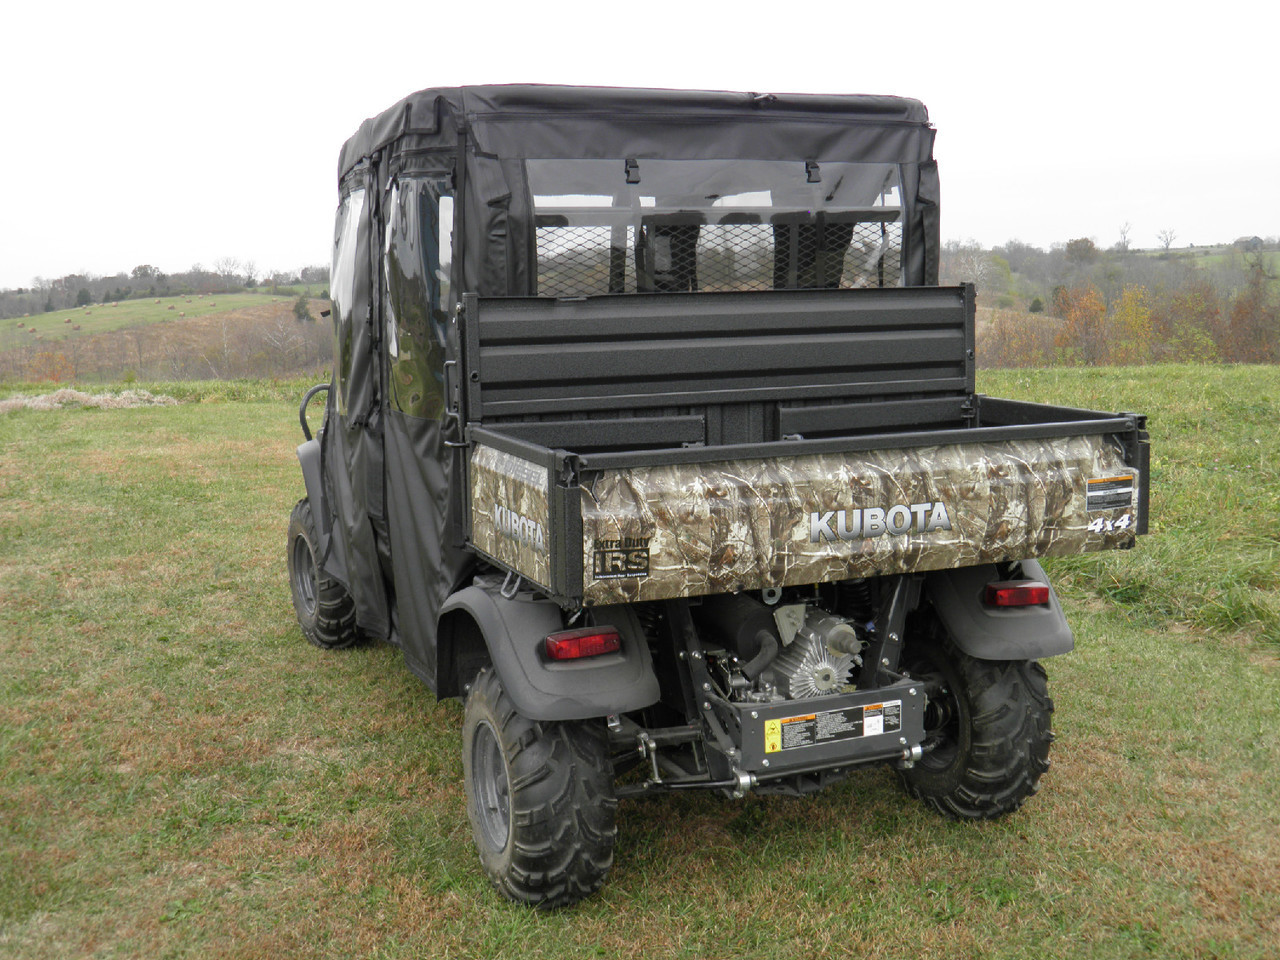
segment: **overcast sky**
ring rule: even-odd
[[[0,17],[0,174],[8,192],[0,211],[0,288],[76,272],[111,275],[147,262],[171,273],[227,256],[254,261],[261,272],[328,262],[339,147],[363,120],[417,88],[472,83],[538,82],[770,91],[902,94],[924,100],[938,129],[943,237],[998,244],[1012,238],[1042,246],[1086,235],[1109,247],[1127,222],[1135,246],[1155,246],[1161,228],[1176,230],[1178,246],[1280,234],[1280,122],[1276,107],[1280,8],[1269,2],[1161,3],[761,3],[639,2],[401,3],[274,5],[270,3],[12,3]]]

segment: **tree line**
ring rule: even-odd
[[[1079,238],[1044,249],[1015,240],[987,249],[972,241],[945,243],[940,264],[941,283],[975,282],[979,303],[978,362],[985,366],[1043,366],[1057,364],[1132,364],[1158,361],[1280,363],[1280,237],[1250,237],[1222,246],[1174,249],[1175,231],[1161,230],[1161,246],[1154,250],[1131,249],[1126,224],[1117,243],[1105,250],[1090,238]],[[222,257],[208,270],[198,264],[186,272],[167,274],[146,263],[111,277],[72,274],[51,280],[37,278],[31,289],[0,290],[0,319],[132,298],[224,293],[267,288],[273,293],[298,294],[297,285],[321,284],[325,289],[311,291],[326,299],[329,276],[327,265],[260,275],[253,263]],[[226,349],[233,338],[258,369],[274,360],[305,366],[324,361],[317,331],[286,351],[266,335],[282,338],[281,331],[266,331],[250,346],[248,332],[225,338],[219,358],[200,352],[197,364],[208,373],[234,366]],[[133,366],[145,369],[163,367],[172,375],[180,365],[170,343],[145,359],[135,343]],[[74,368],[95,367],[76,358]]]
[[[1162,246],[1156,250],[1131,250],[1124,229],[1120,242],[1106,250],[1087,237],[1043,249],[1015,241],[988,250],[973,242],[945,244],[940,268],[943,283],[975,282],[980,310],[978,362],[985,366],[1043,366],[1057,364],[1127,364],[1161,362],[1280,363],[1280,239],[1251,237],[1216,247],[1173,249],[1174,231],[1162,231]]]
[[[166,273],[149,264],[137,265],[131,272],[105,276],[89,274],[73,274],[51,279],[36,276],[31,287],[0,290],[0,319],[32,315],[100,303],[116,302],[133,299],[200,294],[222,294],[265,288],[274,294],[296,292],[291,289],[300,285],[322,284],[327,288],[330,268],[326,265],[309,265],[294,271],[260,272],[253,262],[226,257],[214,261],[211,269],[197,263],[185,272]]]

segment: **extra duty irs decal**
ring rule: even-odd
[[[595,579],[609,579],[639,577],[647,577],[649,573],[649,546],[651,538],[647,537],[632,538],[628,537],[620,539],[595,539],[594,546],[593,575]]]

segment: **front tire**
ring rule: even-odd
[[[338,580],[325,574],[320,564],[316,546],[318,541],[313,514],[308,499],[304,498],[295,505],[290,518],[287,540],[288,571],[292,597],[301,630],[309,642],[324,649],[344,649],[361,642],[363,637],[356,624],[354,603],[348,591]]]
[[[991,661],[979,660],[962,653],[935,623],[932,635],[905,652],[904,665],[913,678],[924,681],[931,697],[926,712],[925,755],[911,768],[900,772],[906,791],[951,820],[995,819],[1018,809],[1038,788],[1040,776],[1048,770],[1053,703],[1047,692],[1047,675],[1037,660]]]
[[[463,762],[468,814],[483,868],[498,891],[515,902],[546,908],[566,906],[589,896],[602,886],[612,864],[616,831],[616,804],[606,728],[600,720],[545,722],[531,721],[518,713],[491,667],[479,673],[467,697],[463,730]]]

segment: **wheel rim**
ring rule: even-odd
[[[293,545],[293,569],[292,584],[294,593],[307,616],[314,615],[316,608],[317,586],[317,572],[310,546],[304,537],[296,536]]]
[[[925,750],[921,763],[930,769],[946,769],[955,763],[959,751],[963,708],[946,676],[940,674],[931,685],[937,694],[931,694],[925,713],[926,738],[923,745]]]
[[[476,812],[479,829],[485,843],[496,852],[504,849],[508,840],[510,821],[510,791],[505,761],[495,733],[487,722],[482,722],[477,727],[472,746],[472,764]]]
[[[917,766],[930,771],[945,771],[955,765],[960,757],[964,725],[968,723],[968,707],[960,693],[958,679],[941,659],[927,650],[919,651],[907,662],[908,674],[922,683],[927,693],[927,703],[923,720],[925,738],[922,744],[924,754]]]

